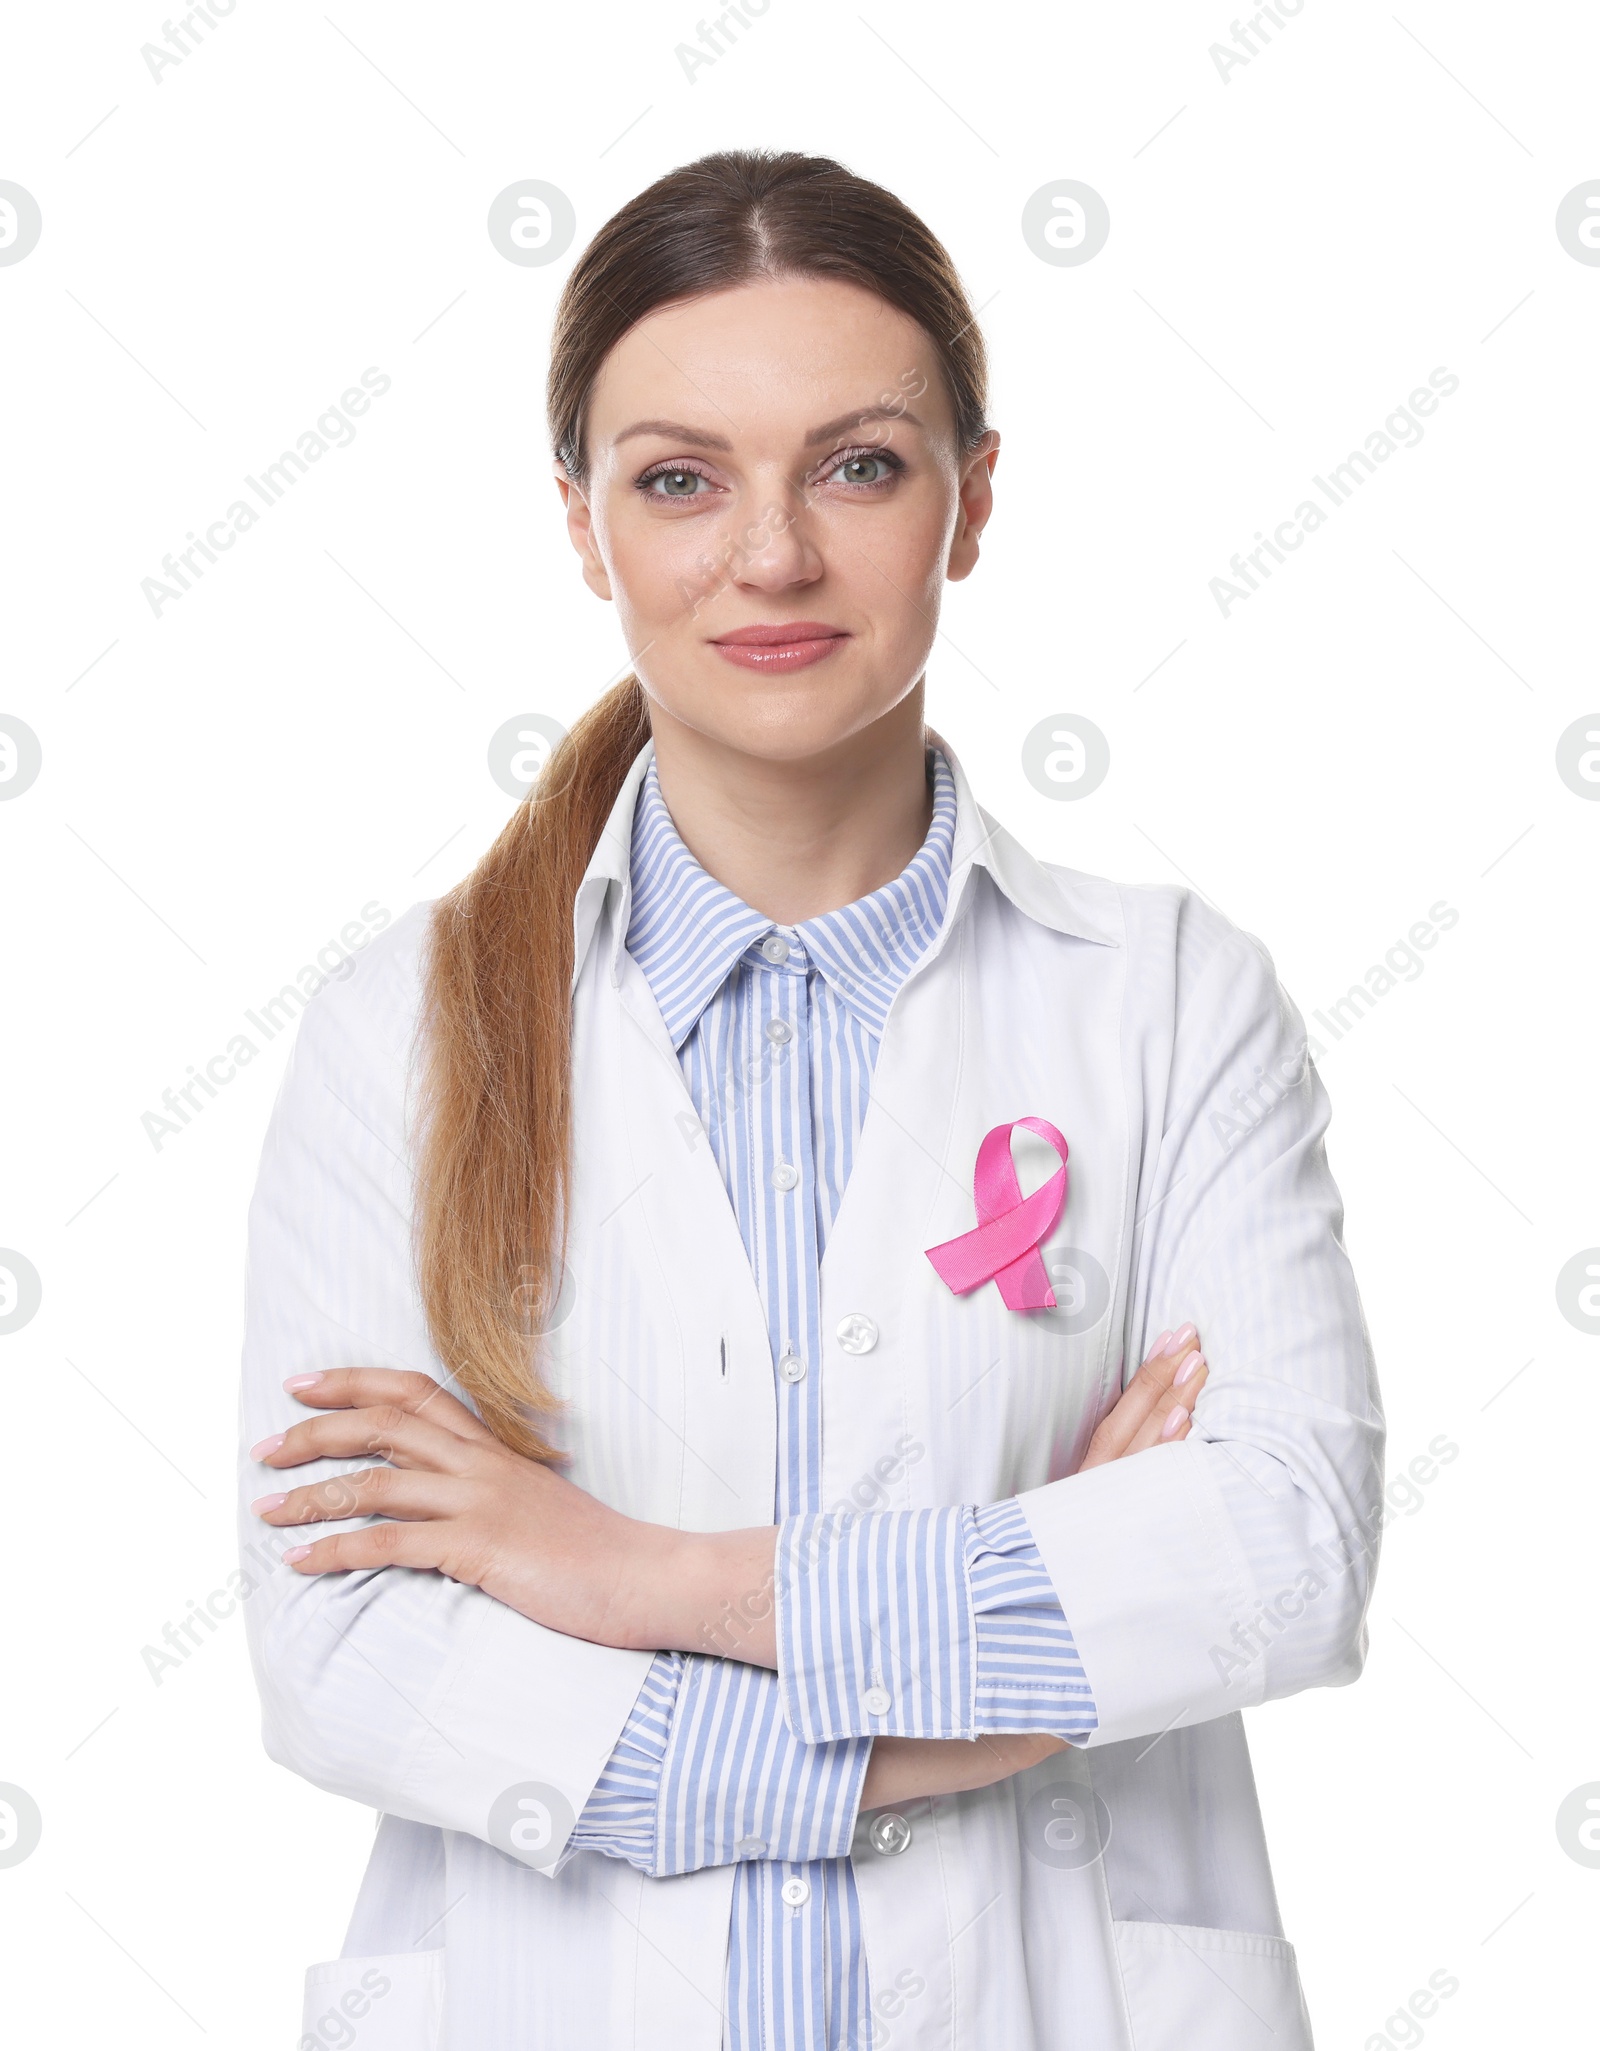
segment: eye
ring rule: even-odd
[[[856,488],[882,486],[905,466],[898,457],[888,450],[847,450],[837,455],[824,473],[821,481],[836,481]]]
[[[638,489],[644,494],[673,499],[684,499],[703,494],[700,488],[703,484],[709,488],[709,481],[699,472],[669,465],[659,470],[648,472],[638,480]]]

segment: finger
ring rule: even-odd
[[[1186,1436],[1197,1398],[1205,1384],[1209,1370],[1202,1354],[1191,1352],[1179,1366],[1186,1379],[1181,1384],[1177,1383],[1159,1399],[1149,1416],[1132,1437],[1125,1452],[1131,1454],[1155,1445]]]
[[[1132,1439],[1141,1430],[1173,1384],[1183,1362],[1199,1341],[1194,1324],[1186,1323],[1175,1332],[1162,1334],[1111,1410],[1099,1423],[1084,1462],[1085,1467],[1114,1459],[1131,1449]]]
[[[1162,1334],[1151,1346],[1140,1371],[1148,1376],[1151,1383],[1159,1389],[1171,1386],[1178,1372],[1190,1353],[1202,1346],[1198,1330],[1192,1322],[1185,1322],[1176,1330]]]
[[[469,1408],[430,1377],[419,1372],[369,1367],[352,1367],[293,1376],[286,1380],[283,1387],[306,1406],[328,1409],[390,1405],[423,1417],[466,1439],[486,1439],[494,1436]]]
[[[1183,1344],[1173,1352],[1168,1334],[1161,1340],[1095,1433],[1083,1466],[1099,1465],[1156,1442],[1170,1408],[1167,1399],[1181,1373],[1186,1379],[1196,1372],[1189,1362],[1197,1359],[1203,1367],[1204,1359],[1183,1336],[1195,1332],[1192,1326],[1184,1326],[1175,1337]]]
[[[396,1565],[422,1569],[444,1570],[448,1550],[447,1525],[433,1521],[413,1523],[382,1521],[347,1532],[329,1536],[304,1545],[287,1548],[280,1557],[296,1572],[304,1575]]]
[[[454,1477],[382,1467],[344,1474],[288,1491],[264,1496],[251,1503],[251,1510],[269,1524],[282,1527],[379,1515],[411,1522],[459,1515],[464,1507],[462,1486]]]
[[[334,1411],[304,1420],[253,1447],[251,1457],[270,1467],[288,1467],[314,1459],[374,1456],[404,1467],[420,1467],[436,1472],[460,1474],[468,1470],[475,1448],[454,1433],[393,1406],[381,1405],[367,1409]]]

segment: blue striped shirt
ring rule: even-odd
[[[625,1859],[655,1877],[736,1863],[726,1996],[728,2051],[839,2051],[871,2041],[870,1991],[850,1852],[873,1735],[966,1736],[1041,1730],[1081,1740],[1096,1726],[1094,1703],[1067,1624],[1018,1503],[900,1512],[821,1504],[820,1262],[869,1105],[874,1062],[894,997],[938,932],[945,916],[957,803],[950,768],[932,752],[933,818],[925,843],[899,878],[858,902],[792,927],[779,927],[716,881],[694,859],[675,830],[651,763],[634,816],[628,949],[646,977],[678,1054],[696,1113],[723,1176],[767,1314],[777,1396],[777,1674],[730,1657],[661,1653],[568,1845]],[[921,1449],[904,1441],[896,1452],[911,1465]]]

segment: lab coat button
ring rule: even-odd
[[[805,1362],[791,1352],[786,1352],[781,1358],[778,1364],[779,1375],[787,1383],[794,1384],[804,1379],[806,1372]]]
[[[796,1186],[800,1178],[798,1169],[791,1163],[779,1160],[772,1168],[769,1179],[773,1188],[782,1192],[790,1191]]]
[[[787,961],[791,950],[788,942],[779,934],[773,932],[761,944],[761,952],[767,961],[775,965],[780,965]]]
[[[863,1355],[874,1349],[878,1342],[879,1334],[878,1327],[871,1318],[861,1313],[851,1313],[841,1320],[836,1329],[836,1337],[843,1350],[852,1355]]]
[[[863,1698],[863,1705],[869,1716],[880,1717],[886,1715],[891,1707],[891,1697],[888,1691],[880,1686],[875,1686],[867,1690]]]
[[[911,1826],[902,1814],[885,1812],[875,1818],[869,1828],[868,1839],[874,1850],[881,1855],[893,1856],[902,1852],[908,1847],[912,1837]]]
[[[811,1891],[809,1883],[803,1878],[797,1876],[791,1878],[784,1883],[781,1892],[782,1898],[786,1904],[795,1909],[803,1907],[809,1899]]]

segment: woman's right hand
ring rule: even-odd
[[[1209,1373],[1196,1327],[1187,1322],[1176,1330],[1160,1333],[1140,1368],[1097,1427],[1079,1471],[1167,1442],[1178,1442],[1189,1434],[1196,1399]]]

